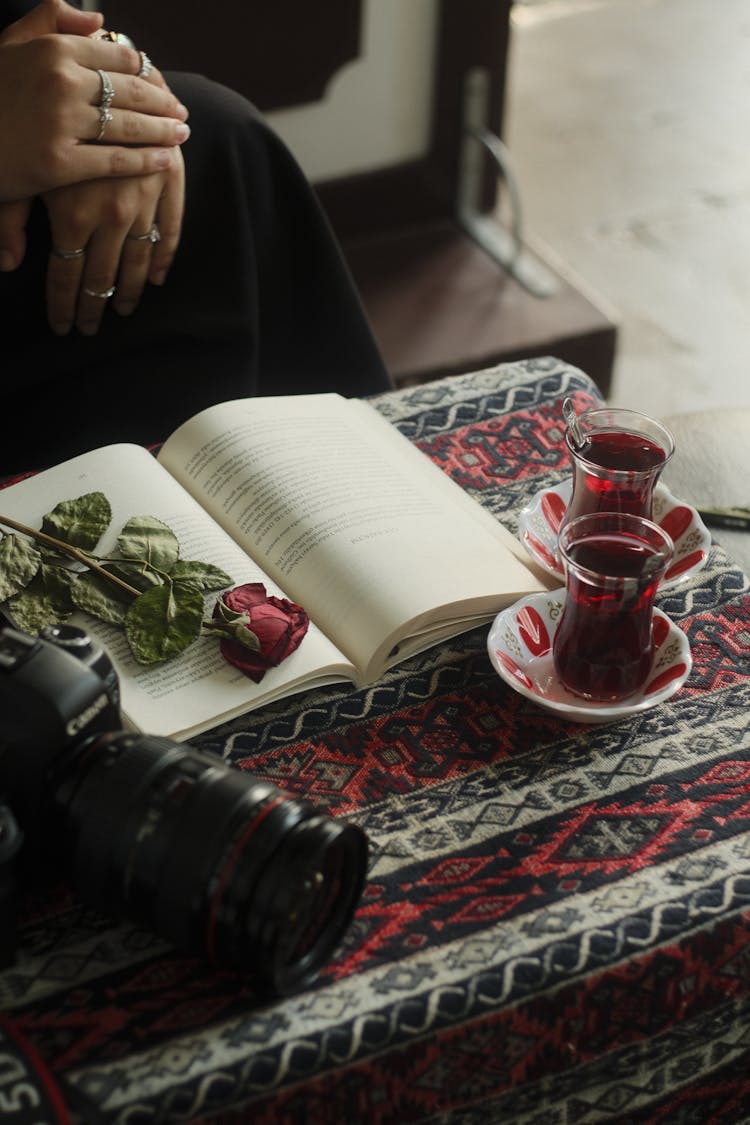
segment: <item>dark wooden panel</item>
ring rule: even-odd
[[[325,0],[321,3],[280,0],[269,3],[250,3],[246,0],[212,0],[207,8],[160,0],[100,0],[108,29],[127,33],[140,48],[144,49],[159,68],[199,72],[236,89],[265,111],[319,101],[336,70],[360,54],[362,0]]]
[[[596,381],[604,396],[610,391],[617,329],[607,315],[558,274],[559,290],[551,297],[534,297],[450,221],[439,221],[363,238],[345,244],[346,255],[388,369],[399,385],[424,382],[445,375],[480,369],[502,361],[551,355],[579,366]]]

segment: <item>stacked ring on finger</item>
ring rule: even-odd
[[[102,140],[104,136],[106,125],[113,120],[113,115],[105,109],[99,109],[99,131],[95,139],[97,142]]]
[[[96,291],[84,286],[82,291],[88,296],[104,300],[107,300],[115,294],[116,290],[116,286],[112,286],[105,290],[101,291]]]
[[[98,32],[97,38],[105,40],[129,47],[134,50],[136,50],[135,44],[131,38],[123,33],[105,30]],[[153,68],[153,64],[147,54],[139,49],[138,53],[140,57],[140,66],[137,72],[137,76],[145,79],[149,76]]]
[[[107,124],[114,119],[109,110],[115,95],[114,87],[108,74],[103,69],[98,69],[97,73],[99,76],[101,84],[101,97],[98,105],[99,115],[99,132],[96,138],[96,142],[102,140]]]
[[[110,107],[115,95],[114,87],[109,76],[106,71],[98,68],[97,73],[100,79],[101,85],[101,96],[98,105],[98,109],[108,110]]]
[[[83,257],[85,253],[85,248],[67,249],[52,245],[52,253],[59,258],[65,260],[74,260]]]

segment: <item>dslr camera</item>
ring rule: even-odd
[[[21,889],[50,876],[66,881],[81,898],[111,916],[134,919],[176,946],[204,957],[215,965],[249,973],[265,991],[286,995],[312,982],[350,925],[365,881],[368,848],[366,835],[355,825],[330,817],[311,804],[189,745],[121,730],[118,677],[108,656],[82,629],[64,625],[47,627],[36,638],[9,626],[0,627],[0,964],[11,962],[17,947],[17,906]]]

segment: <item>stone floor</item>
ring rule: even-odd
[[[750,404],[750,0],[519,0],[514,8],[505,131],[522,197],[525,229],[616,313],[621,328],[611,401],[658,415]],[[746,477],[750,481],[750,430]]]

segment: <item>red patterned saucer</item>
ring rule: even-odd
[[[661,611],[655,608],[653,628],[654,643],[652,668],[644,688],[619,704],[589,703],[569,692],[556,677],[552,655],[553,640],[562,615],[566,595],[565,588],[525,597],[499,614],[491,625],[487,641],[488,652],[492,665],[504,681],[516,691],[544,707],[571,721],[586,723],[611,722],[651,708],[670,698],[684,683],[693,667],[688,637]]]
[[[672,588],[702,569],[706,564],[711,544],[711,535],[695,508],[675,498],[666,486],[659,482],[655,488],[653,506],[653,518],[673,539],[675,546],[674,558],[661,584],[662,589]],[[532,558],[552,576],[564,582],[564,572],[558,555],[557,542],[559,530],[572,490],[572,480],[568,479],[558,486],[540,490],[519,513],[519,537]]]

